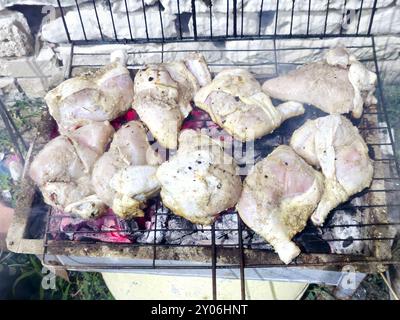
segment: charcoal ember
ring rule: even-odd
[[[164,241],[167,230],[167,221],[169,210],[161,205],[160,207],[155,210],[154,214],[151,214],[150,221],[146,221],[146,227],[147,231],[135,233],[137,234],[136,242],[146,244],[156,243],[158,244]],[[150,208],[151,211],[154,208]]]
[[[81,218],[71,216],[59,210],[53,210],[51,219],[49,225],[49,232],[52,237],[57,240],[71,240],[75,241],[82,240],[89,240],[120,243],[131,243],[129,227],[126,221],[120,219],[110,210],[104,215],[98,218],[85,220]]]
[[[260,236],[254,232],[250,231],[252,232],[248,232],[248,237],[244,238],[243,242],[244,244],[249,246],[252,249],[256,249],[273,250],[273,247],[268,243]]]
[[[167,224],[168,230],[165,235],[166,243],[171,244],[178,244],[187,245],[196,244],[196,239],[193,235],[196,231],[195,225],[185,219],[178,216],[171,215],[169,219]]]
[[[357,226],[362,222],[362,213],[359,209],[352,212],[348,210],[341,210],[335,212],[330,222],[326,227],[325,231],[322,235],[323,239],[328,241],[332,253],[341,254],[366,254],[368,249],[365,241],[353,240],[358,239],[368,238],[367,229],[369,228],[361,228]],[[342,241],[335,241],[338,239],[345,239]],[[356,225],[354,226],[344,226],[346,225]]]
[[[220,217],[215,223],[216,235],[216,244],[239,244],[238,219],[237,214],[233,214],[229,213],[230,214],[225,214]],[[245,231],[241,234],[244,235]]]

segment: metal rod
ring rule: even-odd
[[[112,8],[110,0],[107,0],[107,2],[109,9],[111,20],[113,28],[114,36],[115,40],[118,41],[118,40],[115,24],[113,15],[112,10]]]
[[[359,32],[360,22],[361,21],[363,6],[364,0],[361,0],[360,8],[359,11],[359,15],[357,25],[356,33],[358,36]]]
[[[237,0],[233,0],[233,36],[236,37],[237,37]]]
[[[385,104],[385,100],[383,92],[381,79],[380,76],[380,72],[378,64],[376,51],[375,44],[375,39],[373,35],[370,40],[372,40],[373,54],[374,61],[378,84],[379,95],[379,99],[381,103],[382,109],[384,111],[384,115],[386,123],[388,128],[388,132],[390,141],[390,145],[392,146],[393,153],[395,158],[394,159],[395,164],[398,176],[400,173],[400,168],[399,163],[397,157],[397,152],[394,139],[392,132],[391,125],[389,119],[387,110]],[[374,5],[376,5],[376,0],[375,0]]]
[[[229,1],[231,0],[226,0],[227,5],[226,16],[226,35],[228,38],[229,34]]]
[[[244,32],[243,34],[244,20],[244,1],[241,1],[241,37],[243,37],[243,36]]]
[[[213,4],[211,0],[210,2],[209,17],[210,33],[210,39],[214,38],[213,37],[213,33],[212,29],[213,31],[212,14],[212,8]]]
[[[238,231],[239,241],[239,254],[240,264],[239,262],[240,268],[240,275],[241,295],[241,299],[244,300],[246,299],[245,278],[245,259],[243,247],[243,238],[242,225],[242,221],[239,215],[237,215],[239,233]]]
[[[98,14],[96,6],[96,4],[95,0],[92,0],[93,5],[96,18],[96,19],[98,26],[99,30],[102,41],[104,41],[104,38],[102,30],[100,23]]]
[[[6,129],[13,144],[22,162],[24,163],[24,156],[19,144],[17,135],[14,131],[10,122],[10,119],[7,114],[5,105],[4,104],[2,100],[0,98],[0,115],[5,125]]]
[[[216,300],[217,298],[217,281],[216,274],[217,260],[217,256],[215,238],[215,223],[213,223],[212,226],[212,253],[211,251],[212,259],[212,292],[213,300]]]
[[[64,15],[64,13],[63,9],[59,0],[57,0],[57,3],[60,10],[61,16],[65,31],[66,31],[67,38],[69,43],[71,42],[70,34],[68,29]]]
[[[377,4],[377,0],[374,0],[374,2],[371,15],[370,21],[368,29],[368,35],[371,35],[371,31],[372,27],[375,14],[376,10],[377,10],[376,8]]]
[[[146,12],[144,0],[142,0],[142,6],[144,18],[145,28],[146,36],[148,42],[149,40],[148,28],[147,21]]]
[[[77,9],[80,22],[82,30],[84,37],[84,38],[87,42],[87,38],[83,22],[81,14],[79,5],[77,0],[75,0],[76,7]]]
[[[177,5],[178,15],[179,31],[179,39],[182,39],[182,26],[181,19],[180,4],[180,0],[177,0]]]
[[[293,21],[294,16],[294,12],[295,0],[292,0],[291,16],[290,27],[290,35],[292,35]]]
[[[262,0],[261,0],[261,4],[259,14],[259,22],[258,35],[261,36],[261,31],[262,19],[263,9],[263,5],[264,1]]]
[[[161,30],[162,38],[163,43],[165,38],[164,35],[164,30],[162,17],[162,13],[161,2],[158,2],[159,15],[160,21]]]
[[[279,0],[277,0],[275,14],[275,26],[274,35],[276,38],[277,32],[278,23],[279,7]]]
[[[327,28],[327,24],[329,11],[330,0],[328,0],[327,3],[326,14],[324,26],[324,30],[323,34],[326,35]]]
[[[340,25],[340,29],[339,33],[342,34],[343,32],[343,23],[346,23],[347,25],[347,18],[348,10],[346,9],[347,5],[347,0],[344,0],[344,4],[342,12],[342,19]],[[346,21],[343,20],[346,18]]]
[[[311,1],[313,0],[309,0],[308,9],[307,24],[307,29],[306,33],[308,36],[309,32],[310,24],[311,6]]]
[[[191,0],[192,17],[193,31],[194,40],[196,41],[197,39],[197,28],[196,13],[196,9],[195,0]]]
[[[127,2],[127,0],[124,0],[125,7],[127,19],[129,31],[131,40],[133,40],[133,36],[132,33],[130,20],[129,16],[129,12]]]

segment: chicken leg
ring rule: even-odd
[[[352,124],[349,120],[342,116],[336,115],[328,116],[307,121],[304,125],[295,131],[291,139],[290,144],[294,150],[310,164],[317,167],[321,167],[323,175],[325,176],[325,191],[318,206],[311,219],[315,225],[322,225],[331,210],[343,202],[347,201],[349,197],[361,191],[365,188],[369,186],[372,180],[373,172],[372,160],[368,156],[368,147],[356,128]]]
[[[272,245],[282,261],[288,265],[301,251],[291,239],[306,226],[306,222],[317,206],[323,192],[323,176],[309,165],[288,146],[280,145],[266,158],[256,164],[244,181],[242,194],[236,207],[243,221],[258,234],[264,238]]]
[[[304,108],[300,103],[294,102],[288,102],[281,105],[276,108],[273,106],[269,96],[262,92],[261,87],[257,80],[246,70],[242,69],[228,69],[219,73],[210,84],[200,89],[194,99],[196,105],[200,108],[209,113],[213,121],[223,128],[230,134],[237,139],[241,141],[246,141],[253,140],[271,132],[281,125],[282,122],[292,117],[300,115],[304,113]]]

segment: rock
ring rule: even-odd
[[[57,0],[0,0],[0,10],[5,9],[3,8],[10,7],[16,5],[49,5],[54,7],[58,7],[58,5]],[[61,6],[64,7],[75,6],[75,0],[64,0],[60,1]],[[82,3],[88,1],[86,0],[78,0],[78,3]]]
[[[212,36],[225,36],[228,31],[229,36],[233,34],[233,15],[229,15],[228,24],[227,23],[227,18],[226,14],[222,13],[212,13]],[[243,30],[245,35],[253,35],[258,34],[259,18],[259,13],[245,12],[244,17],[245,24]],[[210,17],[208,13],[196,13],[196,18],[197,36],[211,36],[210,27]],[[191,16],[188,23],[188,27],[189,33],[185,35],[194,35],[193,20]],[[241,26],[240,21],[237,21],[237,34],[241,34]]]
[[[16,91],[18,91],[15,81],[15,78],[9,77],[3,77],[1,78],[0,79],[0,96],[12,93]]]
[[[224,58],[226,61],[226,56],[223,51],[225,48],[223,43],[218,46],[218,43],[208,42],[203,42],[199,43],[193,42],[184,42],[180,43],[168,43],[164,44],[164,61],[172,61],[182,59],[186,56],[188,52],[192,51],[196,51],[203,54],[208,64],[211,65],[224,62]]]
[[[142,1],[138,0],[126,0],[126,6],[125,5],[125,0],[115,1],[113,4],[113,11],[118,12],[122,12],[126,13],[126,7],[127,7],[128,8],[128,12],[135,12],[133,11],[143,10],[143,8]],[[156,0],[144,0],[144,5],[149,6],[153,5],[158,1]]]
[[[0,76],[26,77],[44,77],[53,76],[57,73],[63,72],[63,68],[59,66],[59,62],[57,57],[51,48],[42,48],[37,57],[32,56],[23,58],[11,59],[0,59]]]
[[[105,39],[115,39],[115,35],[113,25],[109,8],[100,4],[96,5],[100,25],[99,29],[94,9],[92,4],[86,4],[79,7],[83,22],[83,29],[80,21],[78,11],[74,8],[68,11],[65,16],[66,23],[70,34],[71,40],[85,40],[85,36],[83,32],[84,27],[87,40],[102,40],[101,33]],[[131,28],[129,29],[127,14],[114,11],[113,16],[117,39],[130,39],[132,31],[132,38],[147,38],[143,12],[139,10],[129,14]],[[176,36],[175,22],[176,16],[163,12],[162,15],[163,29],[161,26],[160,11],[155,7],[151,7],[146,10],[147,29],[149,38],[162,38],[162,30],[164,30],[164,37]],[[52,21],[45,23],[42,27],[42,36],[43,40],[55,43],[60,43],[67,42],[67,36],[63,24],[62,18],[60,17]]]
[[[400,34],[400,6],[393,6],[389,8],[383,8],[377,9],[375,14],[371,31],[372,34]],[[360,33],[367,33],[369,28],[370,18],[372,11],[370,10],[364,10],[361,18],[359,27]],[[347,33],[352,33],[356,32],[358,20],[354,19],[352,23],[347,27]]]
[[[17,57],[26,56],[30,54],[33,50],[33,41],[28,24],[23,14],[15,11],[5,10],[0,12],[0,57]]]

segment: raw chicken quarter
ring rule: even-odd
[[[176,149],[179,132],[184,119],[186,118],[192,109],[190,104],[194,95],[202,85],[208,84],[211,80],[211,76],[203,56],[199,54],[193,53],[187,56],[184,60],[176,62],[172,62],[150,65],[136,74],[134,82],[134,101],[132,107],[138,114],[140,118],[146,125],[162,147],[170,149]]]
[[[96,196],[91,183],[91,175],[93,166],[96,160],[102,155],[114,132],[114,130],[108,122],[94,122],[76,130],[65,136],[59,136],[47,143],[34,159],[31,164],[29,172],[31,177],[39,187],[42,192],[45,202],[59,209],[87,218],[99,215],[105,211],[105,204]]]
[[[376,74],[370,71],[344,48],[338,47],[328,51],[324,60],[306,64],[284,75],[268,80],[263,84],[262,89],[271,97],[285,101],[290,100],[297,101],[313,105],[330,114],[340,114],[352,112],[353,117],[360,118],[362,114],[364,104],[369,105],[376,104],[377,100],[373,95],[377,78]]]
[[[179,141],[179,148],[176,155],[160,166],[157,172],[157,177],[161,184],[161,195],[164,205],[170,209],[176,214],[185,218],[194,223],[207,225],[213,223],[219,213],[229,208],[234,207],[238,200],[242,189],[242,183],[239,175],[237,175],[238,169],[232,157],[224,152],[221,144],[207,136],[192,130],[185,130],[180,134]]]
[[[119,216],[125,218],[144,215],[142,210],[145,206],[145,202],[148,198],[157,194],[159,190],[159,184],[155,177],[156,169],[161,160],[149,144],[144,126],[140,121],[130,121],[121,127],[115,134],[112,142],[108,151],[101,156],[94,165],[92,177],[92,183],[97,196]]]
[[[325,191],[317,208],[311,218],[314,224],[319,225],[323,224],[330,211],[341,203],[346,201],[353,195],[370,186],[373,175],[373,166],[368,154],[368,147],[356,128],[348,119],[343,116],[337,115],[330,115],[328,116],[308,121],[293,133],[290,143],[294,150],[310,164],[321,168],[325,178]]]
[[[217,74],[211,83],[199,90],[194,99],[195,104],[200,108],[209,113],[213,121],[223,128],[230,134],[237,139],[241,141],[246,141],[253,140],[271,132],[281,125],[282,122],[292,117],[300,115],[304,113],[304,108],[299,102],[287,102],[275,108],[272,103],[268,95],[262,92],[260,85],[251,73],[244,69],[227,69]]]
[[[117,61],[97,71],[69,79],[63,82],[58,86],[46,94],[45,99],[50,113],[56,121],[60,132],[63,133],[70,131],[78,127],[89,123],[93,121],[111,121],[129,109],[133,98],[133,82],[127,68]]]
[[[317,206],[323,193],[323,176],[309,165],[288,146],[281,145],[265,158],[256,164],[244,181],[242,194],[236,207],[241,218],[248,226],[272,245],[282,261],[287,264],[300,254],[300,250],[291,239],[306,226],[307,221]]]

